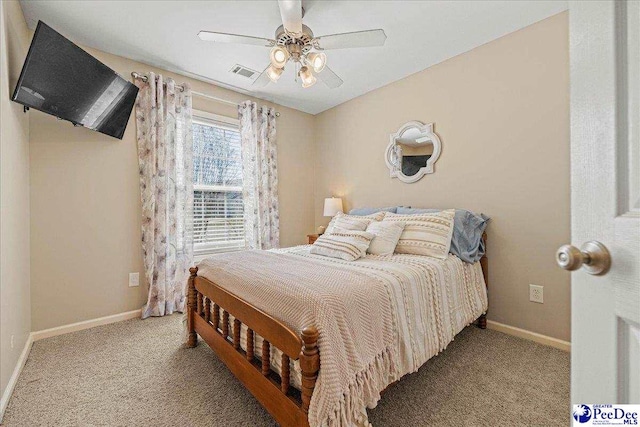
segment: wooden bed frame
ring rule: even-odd
[[[188,282],[187,319],[188,334],[187,347],[195,347],[200,336],[281,426],[308,427],[308,411],[320,367],[320,356],[318,346],[319,333],[314,325],[309,325],[302,330],[301,336],[275,318],[205,278],[197,276],[198,267],[193,267]],[[298,360],[302,372],[301,391],[290,386],[290,360]],[[270,351],[271,345],[282,351],[281,368],[281,376],[271,369]],[[263,337],[260,360],[255,357],[254,338],[255,333]],[[485,253],[480,261],[485,282],[488,286],[488,261]],[[242,324],[247,327],[246,344],[246,351],[241,348],[240,335]],[[477,318],[477,326],[482,329],[486,329],[486,313]],[[230,325],[230,313],[235,319]],[[482,236],[486,247],[486,233]]]

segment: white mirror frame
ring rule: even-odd
[[[385,161],[390,171],[390,178],[396,178],[405,183],[414,183],[421,179],[424,175],[434,173],[434,165],[441,153],[441,142],[439,136],[433,131],[434,123],[427,124],[417,121],[410,121],[405,124],[396,132],[390,135],[390,141],[385,153]],[[426,165],[419,170],[415,175],[411,176],[404,175],[401,168],[393,162],[394,148],[396,144],[396,140],[400,138],[403,133],[412,128],[416,128],[420,133],[420,138],[427,138],[432,142],[434,147],[432,156],[427,161]]]

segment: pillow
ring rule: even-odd
[[[349,211],[349,215],[364,216],[372,214],[383,211],[386,212],[396,213],[397,207],[393,206],[394,207],[371,208],[367,207],[359,208],[355,208]]]
[[[368,218],[360,217],[353,217],[345,215],[339,217],[335,220],[332,228],[334,229],[352,230],[365,231],[368,225],[370,224],[372,220]]]
[[[378,221],[374,221],[367,227],[366,231],[374,235],[367,252],[376,255],[392,255],[405,226],[404,222]]]
[[[331,233],[336,221],[340,218],[345,218],[349,223],[352,219],[355,225],[350,225],[348,229],[353,229],[353,227],[357,227],[355,229],[365,230],[368,225],[368,223],[362,228],[357,228],[359,223],[356,221],[361,221],[364,219],[368,219],[370,223],[370,221],[380,221],[383,219],[386,212],[379,212],[369,215],[363,216],[349,215],[339,212],[332,219],[328,225],[325,233],[327,234]],[[345,221],[342,222],[344,228]]]
[[[455,210],[451,209],[435,213],[429,213],[409,215],[394,214],[390,213],[384,218],[384,222],[404,222],[405,226],[395,250],[396,253],[401,253],[431,256],[440,259],[446,259],[450,248],[453,229]]]
[[[366,252],[374,235],[365,231],[351,230],[347,230],[335,228],[332,234],[326,233],[318,237],[310,249],[310,253],[350,261],[354,261],[366,255]]]
[[[467,210],[461,209],[456,209],[454,220],[454,228],[451,245],[450,252],[458,257],[462,260],[469,263],[474,263],[480,260],[485,252],[484,242],[482,236],[488,224],[490,218],[483,214],[479,215]],[[438,209],[411,209],[399,207],[398,214],[435,213],[442,211]]]

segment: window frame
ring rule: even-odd
[[[238,119],[212,113],[200,110],[192,109],[192,125],[197,124],[222,128],[240,133],[240,120]],[[246,249],[246,244],[242,247],[234,248],[227,251],[221,251],[219,243],[194,243],[194,254],[197,246],[198,255],[194,255],[195,260],[199,261],[215,253],[232,252]],[[193,183],[193,192],[199,191],[236,192],[242,192],[243,186],[202,185]],[[195,223],[195,210],[193,220]]]

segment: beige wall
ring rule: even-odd
[[[146,302],[147,287],[143,282],[139,288],[128,288],[128,272],[143,272],[141,252],[141,213],[134,117],[130,121],[122,141],[82,128],[78,128],[37,111],[31,111],[31,216],[32,328],[38,330],[137,309]],[[313,139],[308,137],[315,117],[295,110],[257,100],[260,105],[273,105],[282,114],[278,120],[278,152],[281,235],[281,245],[286,246],[304,243],[307,234],[313,230]],[[240,102],[249,97],[157,69],[137,62],[91,49],[86,50],[127,78],[132,71],[145,72],[151,70],[173,77],[179,82],[189,80],[195,91]],[[237,118],[236,107],[194,97],[194,108]]]
[[[317,149],[315,205],[316,225],[328,222],[321,215],[323,198],[335,195],[344,197],[347,208],[398,204],[437,208],[459,207],[485,213],[492,217],[488,232],[488,250],[490,273],[489,319],[565,340],[570,340],[570,276],[555,266],[554,253],[558,246],[569,241],[569,82],[568,13],[562,13],[322,113],[316,117],[316,139]],[[390,134],[410,119],[433,123],[443,142],[442,154],[435,166],[435,172],[414,184],[406,184],[390,178],[383,156]],[[528,302],[529,283],[544,286],[544,305]]]
[[[29,244],[29,134],[28,115],[23,113],[22,107],[9,100],[19,75],[24,57],[28,48],[29,34],[19,4],[13,1],[2,1],[0,5],[0,14],[2,22],[0,26],[0,141],[0,351],[0,394],[3,393],[31,331],[30,307]],[[11,336],[15,343],[11,349]]]

